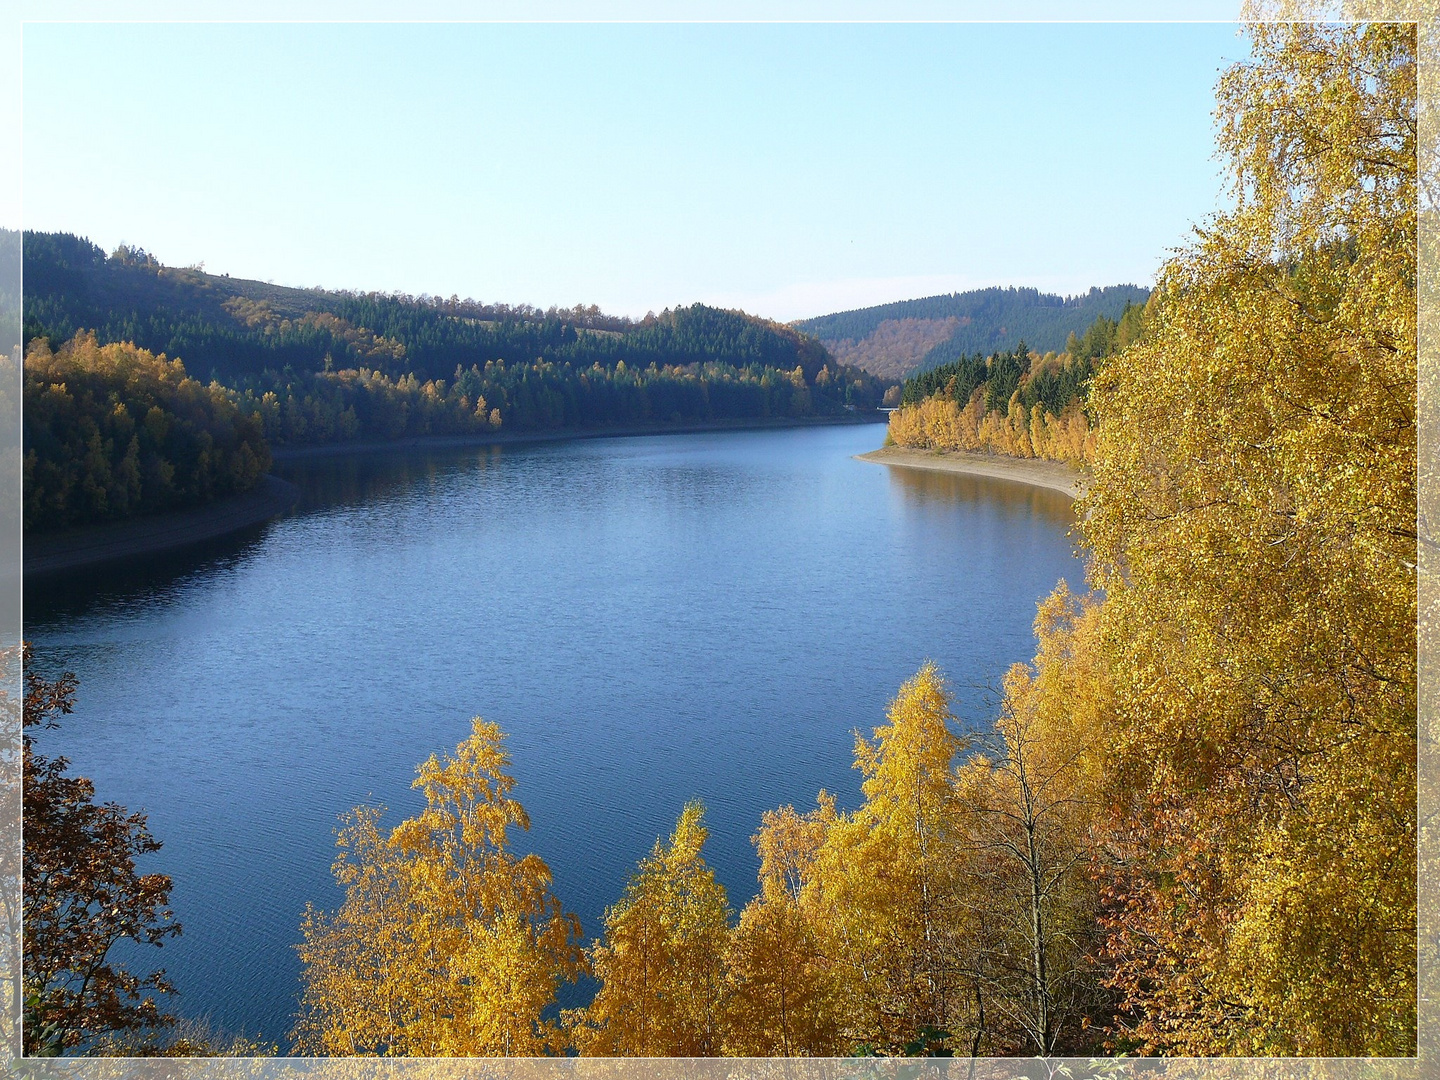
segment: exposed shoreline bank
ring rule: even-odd
[[[977,475],[1022,483],[1062,492],[1073,499],[1080,496],[1089,477],[1073,466],[1058,462],[968,452],[923,450],[890,446],[856,456],[857,460],[902,467]]]
[[[24,539],[24,573],[27,581],[90,568],[141,555],[157,554],[217,538],[264,522],[290,509],[299,498],[299,487],[272,475],[265,475],[252,491],[216,501],[210,505]]]
[[[781,418],[763,418],[702,421],[660,422],[597,428],[563,429],[538,432],[499,432],[468,435],[429,435],[390,440],[272,447],[272,459],[277,462],[313,457],[401,450],[436,449],[516,445],[591,439],[754,430],[768,430],[843,425],[879,424],[885,421],[884,415],[852,414],[841,417]]]

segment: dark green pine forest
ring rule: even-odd
[[[1039,403],[1048,413],[1058,416],[1073,402],[1085,402],[1096,361],[1110,356],[1142,337],[1144,306],[1127,303],[1116,320],[1100,314],[1082,333],[1069,332],[1063,350],[1064,363],[1035,363],[1027,342],[1021,341],[1014,349],[993,351],[988,357],[977,351],[920,371],[903,381],[901,392],[901,405],[913,405],[940,393],[962,404],[968,401],[975,390],[985,387],[985,412],[1006,411],[1013,395],[1027,415]]]

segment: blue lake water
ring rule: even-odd
[[[99,799],[143,810],[163,847],[142,868],[169,874],[183,937],[133,957],[135,966],[163,964],[180,992],[175,1011],[285,1045],[297,999],[299,919],[307,901],[334,908],[340,896],[330,877],[338,815],[362,801],[386,804],[392,823],[420,805],[409,784],[420,760],[454,749],[478,714],[506,731],[520,799],[533,823],[519,843],[549,862],[558,895],[593,937],[633,868],[693,796],[705,802],[711,834],[705,853],[738,910],[754,891],[757,861],[749,841],[763,810],[790,803],[805,810],[823,786],[849,808],[860,800],[851,733],[882,723],[887,700],[930,657],[954,683],[962,724],[989,723],[987,685],[1034,652],[1034,605],[1063,577],[1080,588],[1083,568],[1072,552],[1070,500],[1058,493],[999,480],[879,466],[852,457],[882,443],[884,427],[864,426],[682,435],[300,459],[276,465],[304,494],[293,514],[190,552],[26,591],[26,632],[43,667],[79,676],[77,707],[59,729],[38,734],[40,751],[70,757],[73,772],[93,778]]]

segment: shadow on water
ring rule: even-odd
[[[380,502],[398,493],[435,486],[441,477],[459,470],[483,472],[497,464],[503,450],[498,446],[402,454],[378,452],[346,456],[321,456],[277,462],[272,472],[300,488],[301,494],[295,508],[279,517],[218,537],[162,553],[126,557],[92,568],[24,580],[24,620],[28,632],[101,610],[126,606],[142,598],[153,604],[177,593],[186,585],[206,577],[221,576],[259,555],[276,522],[339,507],[351,507]]]
[[[892,489],[908,500],[923,504],[943,504],[984,502],[996,511],[1010,517],[1029,516],[1066,529],[1074,523],[1073,502],[1068,495],[1052,489],[991,477],[954,472],[900,467],[889,467]]]
[[[277,461],[272,471],[301,489],[297,512],[302,514],[318,510],[374,503],[421,486],[432,486],[443,476],[461,470],[482,473],[498,464],[505,450],[499,445],[478,448],[423,450],[401,454],[382,450],[348,455],[321,455]]]
[[[173,594],[180,585],[205,575],[223,573],[257,556],[276,519],[163,553],[125,557],[95,567],[35,578],[27,576],[24,585],[24,619],[27,635],[54,623],[84,616],[99,610],[129,603],[143,597],[153,601]]]

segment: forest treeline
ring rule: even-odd
[[[93,334],[80,334],[53,352],[43,339],[33,343],[24,361],[24,529],[37,532],[201,503],[250,489],[270,466],[271,457],[258,416],[243,413],[233,393],[216,384],[204,385],[186,375],[183,365],[127,344],[99,345]]]
[[[81,330],[93,330],[102,344],[123,341],[184,361],[196,377],[233,386],[274,373],[307,374],[327,370],[368,367],[395,379],[411,374],[420,382],[452,378],[455,371],[497,360],[514,366],[542,360],[580,370],[626,363],[631,369],[714,363],[789,371],[799,364],[810,381],[832,359],[814,338],[768,320],[698,304],[630,320],[606,315],[593,307],[541,310],[525,305],[485,304],[469,299],[281,287],[163,265],[143,249],[122,247],[110,255],[86,239],[67,234],[24,233],[24,334],[26,342],[46,336],[54,347]],[[851,374],[878,396],[883,386],[857,370]]]
[[[838,364],[816,340],[778,323],[698,304],[635,320],[608,317],[593,306],[542,311],[469,300],[287,289],[164,266],[143,250],[122,247],[111,255],[74,235],[24,233],[26,372],[27,528],[50,528],[203,500],[230,488],[209,479],[206,462],[187,480],[188,451],[172,440],[169,458],[142,431],[134,449],[145,465],[128,465],[125,419],[167,405],[130,397],[134,378],[81,372],[84,363],[125,353],[131,374],[161,361],[200,374],[216,414],[236,412],[273,446],[509,431],[535,432],[691,422],[843,416],[877,409],[888,385],[860,369]],[[66,379],[106,386],[104,394],[73,393],[63,410],[44,397],[62,382],[31,364],[54,366],[63,354]],[[242,443],[264,456],[247,434]]]
[[[267,437],[277,445],[325,443],[438,434],[477,434],[501,429],[536,432],[639,424],[844,415],[858,397],[870,412],[880,400],[872,379],[849,380],[849,373],[823,362],[807,376],[801,362],[787,371],[757,364],[742,366],[718,362],[633,367],[623,359],[608,368],[596,363],[588,368],[543,360],[508,364],[500,359],[456,370],[452,379],[419,380],[413,373],[394,378],[367,366],[247,382],[235,393],[239,409],[260,419]]]
[[[271,445],[297,445],[449,434],[478,435],[506,430],[545,431],[696,421],[841,416],[858,397],[870,408],[878,401],[876,381],[830,365],[824,358],[808,374],[799,360],[790,370],[715,362],[633,368],[624,361],[585,368],[542,360],[511,364],[496,360],[457,371],[454,378],[421,381],[411,373],[395,378],[367,365],[305,374],[273,373],[235,388],[188,378],[181,360],[168,360],[127,342],[99,345],[94,333],[84,332],[52,351],[45,337],[33,339],[24,361],[25,528],[40,531],[203,502],[220,495],[246,490],[269,465]]]
[[[269,392],[318,422],[267,432],[278,440],[305,441],[328,436],[326,406],[338,402],[342,412],[353,404],[360,434],[369,436],[366,409],[335,378],[340,372],[391,387],[431,387],[430,396],[464,382],[455,399],[485,397],[509,427],[521,430],[634,421],[829,414],[877,407],[886,385],[860,370],[839,366],[816,340],[778,323],[697,304],[635,321],[607,316],[594,307],[540,310],[424,296],[286,289],[162,265],[142,250],[121,248],[109,256],[87,240],[64,234],[25,233],[25,342],[46,338],[53,349],[80,331],[92,331],[102,345],[122,341],[184,362],[192,374],[260,400]],[[378,407],[377,437],[395,428],[394,416]],[[806,395],[789,392],[802,379]]]
[[[1081,333],[1101,315],[1115,321],[1126,306],[1144,306],[1150,291],[1130,284],[1097,288],[1071,298],[1044,293],[1031,288],[999,287],[898,302],[797,321],[792,326],[816,337],[838,358],[886,378],[901,379],[974,353],[985,355],[1012,350],[1023,340],[1042,353],[1061,350],[1070,336]]]
[[[965,356],[909,377],[902,385],[899,405],[889,419],[889,441],[902,447],[960,451],[976,451],[1080,463],[1089,459],[1094,447],[1092,417],[1085,407],[1090,383],[1098,362],[1142,340],[1146,308],[1127,304],[1117,320],[1101,315],[1080,335],[1070,332],[1064,352],[1033,353],[1023,341],[1012,351]]]
[[[1136,341],[1098,363],[1090,388],[1092,484],[1077,508],[1091,592],[1073,594],[1064,583],[1038,607],[1036,658],[1009,671],[991,729],[962,731],[941,674],[928,663],[899,690],[884,723],[854,743],[864,801],[847,811],[822,791],[813,810],[778,808],[758,822],[759,891],[736,913],[704,862],[704,810],[693,803],[637,867],[588,948],[537,858],[511,852],[524,823],[498,729],[480,722],[454,757],[421,766],[427,810],[387,831],[375,810],[356,810],[341,838],[342,908],[306,916],[299,1049],[321,1053],[846,1054],[1412,1055],[1416,1050],[1416,183],[1414,26],[1253,24],[1253,56],[1226,72],[1219,86],[1220,146],[1233,168],[1235,207],[1166,265]],[[1026,361],[1015,351],[986,361],[997,404],[1015,404]],[[600,983],[590,1006],[554,1015],[554,989],[587,969]]]

